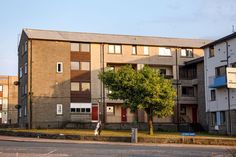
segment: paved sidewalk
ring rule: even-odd
[[[206,145],[188,144],[160,144],[142,143],[135,143],[137,144],[132,143],[114,142],[109,142],[91,141],[87,141],[69,140],[49,139],[37,138],[35,138],[20,137],[10,136],[0,136],[0,141],[7,141],[24,142],[29,142],[54,143],[62,143],[75,144],[79,144],[83,143],[87,144],[91,143],[92,144],[103,144],[120,145],[124,145],[131,146],[129,145],[144,146],[152,146],[169,147],[197,147],[202,148],[200,147],[216,148],[220,148],[235,149],[235,146],[231,146],[213,145]]]

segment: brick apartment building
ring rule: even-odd
[[[107,93],[98,77],[98,73],[107,67],[116,69],[125,64],[131,64],[134,68],[139,69],[146,65],[159,69],[166,78],[173,79],[175,87],[178,88],[178,93],[174,115],[166,118],[160,119],[154,118],[154,122],[165,123],[202,123],[201,114],[205,115],[200,106],[204,105],[204,97],[197,95],[202,93],[203,84],[199,87],[197,74],[203,72],[202,68],[196,69],[202,64],[201,61],[191,61],[203,56],[203,51],[200,47],[209,42],[205,40],[154,37],[140,36],[116,35],[88,33],[70,32],[42,30],[28,29],[23,29],[18,49],[19,69],[19,104],[21,105],[19,121],[22,127],[43,128],[47,127],[51,128],[64,126],[68,123],[91,122],[96,122],[100,119],[107,124],[128,124],[135,121],[142,122],[148,121],[144,112],[140,110],[135,113],[130,113],[130,110],[122,107],[122,101],[115,101],[107,98]]]
[[[18,103],[18,89],[16,85],[14,84],[18,79],[18,77],[16,76],[0,76],[0,124],[17,124],[18,110],[17,111],[16,106]]]

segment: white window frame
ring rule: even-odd
[[[189,48],[182,48],[181,51],[181,55],[180,53],[181,57],[192,58],[194,56],[193,51],[193,49]],[[191,51],[192,56],[188,56],[187,53],[187,51]]]
[[[80,86],[80,82],[71,82],[71,91],[80,91],[81,90]],[[74,85],[78,85],[79,87],[79,89],[78,90],[72,89],[73,84]]]
[[[24,46],[24,52],[27,52],[28,48],[28,43],[29,42],[25,41]]]
[[[23,117],[22,116],[22,110],[23,109],[19,108],[19,118]]]
[[[28,69],[28,65],[29,64],[25,63],[24,68],[24,73],[27,74]]]
[[[113,54],[122,54],[122,45],[117,45],[109,44],[108,47],[108,53]]]
[[[27,84],[25,84],[24,87],[24,94],[27,94],[27,90],[28,90]]]
[[[57,111],[56,109],[57,115],[62,115],[63,113],[63,105],[61,104],[57,104]]]
[[[149,47],[148,46],[144,46],[143,48],[144,52],[143,50],[144,55],[149,55]]]
[[[81,66],[80,67],[80,62],[76,61],[78,62],[74,61],[71,61],[71,65],[71,70],[80,70]],[[72,64],[79,64],[75,66],[72,66]],[[77,68],[74,68],[75,67]]]
[[[132,48],[132,55],[137,55],[137,46],[133,45]]]
[[[172,56],[171,51],[171,49],[170,48],[160,47],[159,48],[159,54],[157,55],[162,56]]]
[[[63,62],[57,62],[56,69],[58,74],[59,73],[63,73]],[[60,64],[61,70],[59,72],[59,67],[58,67]]]
[[[27,107],[25,103],[24,112],[24,116],[27,116]]]
[[[23,68],[21,66],[19,69],[19,77],[22,78],[23,74]]]

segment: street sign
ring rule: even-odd
[[[230,88],[236,88],[236,68],[228,67],[226,68],[227,76],[227,87]]]

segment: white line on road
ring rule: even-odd
[[[51,151],[46,154],[43,155],[46,156],[47,156],[57,151],[56,149],[52,151]]]

